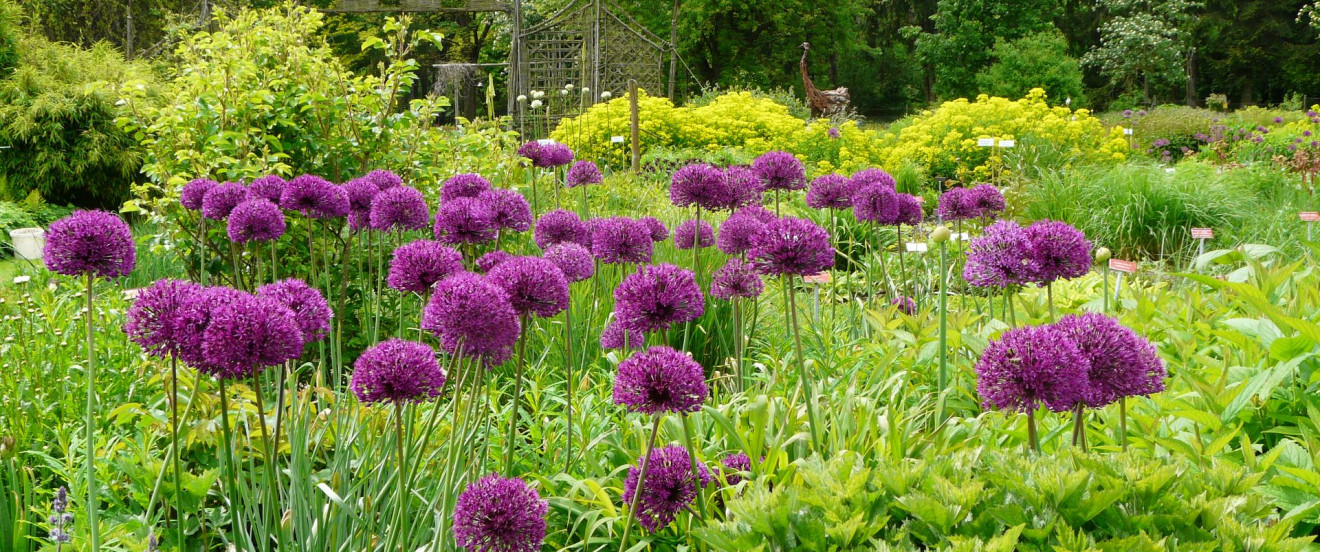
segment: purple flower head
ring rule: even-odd
[[[1085,275],[1089,270],[1092,263],[1091,252],[1092,246],[1083,233],[1067,223],[1045,220],[1035,222],[1025,230],[1028,243],[1030,264],[1028,268],[1028,279],[1040,285],[1046,285],[1060,278],[1069,279]]]
[[[976,216],[985,217],[995,216],[1003,212],[1006,208],[1006,202],[1001,192],[992,184],[979,184],[969,189],[966,193],[966,200],[971,204]]]
[[[561,143],[557,142],[541,146],[539,156],[534,162],[535,166],[543,168],[551,168],[569,164],[573,161],[574,157],[572,150],[566,145]]]
[[[1131,118],[1134,114],[1133,110],[1129,109],[1127,109],[1122,112],[1123,117],[1126,118]]]
[[[180,204],[184,207],[191,210],[201,210],[203,206],[203,201],[206,194],[210,189],[218,185],[216,181],[204,178],[197,178],[184,185],[180,193]]]
[[[627,276],[614,291],[616,321],[623,329],[640,334],[666,330],[673,324],[695,320],[704,313],[705,301],[693,272],[670,264],[644,265],[635,272]]]
[[[487,280],[503,288],[506,292],[514,309],[521,315],[533,314],[540,317],[553,317],[569,307],[569,295],[568,282],[561,270],[551,261],[537,257],[514,257],[493,267],[488,273]]]
[[[833,173],[814,178],[806,195],[806,202],[808,206],[818,209],[846,209],[852,206],[853,181],[840,175]]]
[[[1000,220],[989,226],[982,235],[972,240],[968,249],[966,265],[964,269],[964,278],[973,285],[981,287],[1005,287],[1024,284],[1030,281],[1032,266],[1030,242],[1026,231],[1015,222],[1006,220]]]
[[[870,222],[885,225],[894,224],[898,216],[898,195],[892,188],[882,183],[872,182],[856,187],[851,199],[855,218],[860,222]]]
[[[1067,335],[1075,342],[1083,356],[1088,360],[1090,390],[1087,405],[1098,409],[1123,397],[1145,396],[1162,391],[1167,372],[1153,345],[1113,318],[1099,313],[1087,313],[1080,315],[1066,315],[1054,326],[1061,332]]]
[[[497,228],[517,232],[525,232],[531,228],[533,218],[530,207],[526,199],[518,192],[506,189],[492,189],[480,194],[478,199],[485,202],[490,206],[494,216],[493,221]]]
[[[438,282],[453,274],[463,271],[462,256],[458,251],[437,241],[427,240],[417,240],[394,249],[387,277],[388,287],[401,291],[423,294],[429,290]]]
[[[615,322],[610,322],[603,331],[600,342],[602,349],[613,350],[629,349],[632,350],[640,350],[644,345],[644,336],[639,332],[630,332]]]
[[[650,261],[653,250],[653,243],[651,239],[651,230],[645,223],[625,217],[613,217],[594,220],[590,232],[593,255],[606,264],[645,263]]]
[[[382,191],[373,198],[369,214],[370,228],[384,232],[425,229],[430,219],[429,209],[421,192],[411,187],[399,185]]]
[[[280,201],[286,182],[282,177],[273,174],[257,178],[248,184],[248,192],[254,197],[262,198],[278,205]]]
[[[309,344],[323,339],[329,332],[333,311],[320,291],[310,286],[300,279],[292,278],[260,286],[257,290],[256,295],[272,299],[290,310],[299,329],[304,343]]]
[[[203,354],[203,347],[205,330],[211,323],[213,314],[221,306],[228,304],[245,295],[243,292],[226,287],[214,286],[202,288],[185,298],[179,314],[179,324],[180,330],[176,333],[178,358],[191,366],[200,370],[209,370]]]
[[[170,356],[178,358],[180,349],[184,343],[182,311],[189,299],[203,289],[200,285],[186,281],[170,279],[160,279],[139,293],[131,307],[127,311],[124,332],[148,353],[158,358]]]
[[[495,214],[487,202],[467,197],[458,197],[442,203],[436,213],[434,227],[434,234],[437,240],[452,245],[483,243],[492,241],[496,235]]]
[[[258,197],[254,197],[239,204],[230,212],[227,223],[227,231],[229,239],[233,242],[242,244],[251,241],[268,241],[278,239],[286,232],[286,221],[283,213],[277,205],[266,199]]]
[[[763,183],[755,171],[748,167],[735,165],[726,168],[723,172],[723,177],[730,194],[730,203],[725,207],[732,210],[751,205],[758,205],[762,202],[763,188]]]
[[[1143,116],[1147,115],[1147,111],[1143,109],[1141,111],[1140,109],[1137,113],[1138,116]]]
[[[483,255],[476,260],[476,265],[479,270],[484,273],[488,273],[497,266],[509,260],[514,258],[514,255],[502,250],[493,250]]]
[[[643,414],[690,413],[699,411],[708,394],[703,367],[686,354],[666,346],[656,346],[632,356],[620,364],[614,385],[613,395],[615,404],[624,405],[632,412]]]
[[[229,380],[253,377],[269,366],[277,365],[300,356],[304,346],[303,335],[296,322],[294,313],[274,299],[240,292],[232,301],[214,308],[202,337],[202,355],[204,362],[198,369],[216,378]]]
[[[691,250],[694,246],[694,240],[697,247],[704,248],[714,245],[716,240],[714,230],[707,221],[685,220],[677,227],[674,233],[675,245],[678,250]]]
[[[380,190],[375,183],[368,181],[364,178],[356,178],[347,182],[342,185],[348,196],[351,210],[357,212],[362,212],[369,211],[373,200],[376,195],[380,193]]]
[[[729,455],[722,460],[723,470],[726,482],[730,485],[736,485],[743,480],[739,472],[751,472],[751,466],[750,458],[746,453],[738,452]]]
[[[897,214],[895,218],[896,224],[901,225],[917,226],[923,221],[923,210],[922,203],[919,197],[907,194],[897,194],[898,205]]]
[[[653,242],[660,242],[669,239],[669,230],[662,221],[655,217],[648,216],[638,219],[647,226],[651,238]]]
[[[786,217],[770,223],[752,239],[752,248],[747,252],[748,257],[762,274],[774,276],[783,275],[810,275],[833,267],[835,251],[829,240],[829,233],[809,220],[791,217]]]
[[[805,170],[801,161],[791,154],[783,151],[771,151],[757,157],[753,162],[752,168],[762,182],[762,190],[799,190],[806,187]]]
[[[482,193],[492,189],[490,182],[478,174],[466,173],[451,177],[442,184],[441,191],[441,202],[443,203],[460,198],[476,198]]]
[[[842,136],[839,129],[837,126],[833,126],[827,130],[827,134],[830,138],[834,139],[838,139]]]
[[[554,244],[568,242],[576,243],[589,247],[591,242],[587,225],[580,219],[576,213],[558,208],[541,216],[534,228],[534,240],[538,247],[544,250]]]
[[[856,188],[859,188],[874,184],[879,184],[884,186],[895,192],[897,185],[895,178],[887,172],[878,168],[867,168],[859,171],[853,174],[852,179]]]
[[[249,199],[249,191],[243,184],[235,182],[227,182],[215,186],[205,193],[202,204],[203,217],[214,220],[225,220],[237,205]]]
[[[458,497],[453,516],[453,534],[457,545],[472,552],[535,552],[541,549],[546,531],[547,502],[541,499],[537,492],[520,479],[506,478],[491,474],[473,483]]]
[[[666,527],[675,519],[677,514],[688,508],[696,498],[700,486],[704,487],[713,480],[704,464],[697,462],[698,474],[693,474],[692,461],[688,450],[678,445],[669,445],[652,451],[637,511],[635,515],[639,524],[651,532],[656,532]],[[641,466],[645,462],[644,458],[629,470],[622,499],[630,504],[637,489]]]
[[[749,298],[756,298],[762,293],[764,285],[760,275],[751,264],[736,258],[731,258],[726,264],[714,273],[710,290],[711,295],[721,300],[731,300],[738,297]]]
[[[556,265],[570,283],[586,280],[594,275],[594,259],[589,250],[579,244],[568,242],[550,246],[544,253],[543,257]]]
[[[956,187],[948,190],[940,196],[937,213],[941,221],[947,222],[974,218],[979,215],[975,200],[967,188]]]
[[[393,338],[365,350],[354,363],[350,387],[362,403],[381,403],[422,402],[439,395],[446,378],[433,350],[422,343]]]
[[[396,174],[389,170],[377,169],[360,178],[377,186],[378,190],[383,191],[403,185],[402,179]]]
[[[310,218],[334,218],[347,216],[351,211],[350,203],[347,192],[342,188],[319,176],[305,174],[294,178],[286,184],[280,199],[280,205],[285,209],[299,212]]]
[[[1273,118],[1273,122],[1277,123],[1281,123],[1283,122],[1283,118],[1281,116],[1277,116]]]
[[[899,296],[890,301],[891,306],[894,306],[898,311],[910,316],[917,314],[917,306],[915,302],[912,298],[905,296]]]
[[[988,345],[975,366],[978,378],[977,388],[987,408],[1028,412],[1043,404],[1057,412],[1066,411],[1085,399],[1088,393],[1087,375],[1089,363],[1074,340],[1061,331],[1051,326],[1029,326],[1009,330]]]
[[[134,268],[136,261],[135,243],[129,226],[115,214],[103,211],[78,211],[52,223],[47,231],[43,257],[47,268],[54,272],[70,276],[90,275],[94,277],[113,278],[128,275]]]
[[[443,279],[436,285],[430,301],[423,311],[421,327],[439,337],[443,347],[448,353],[481,356],[493,364],[499,364],[508,359],[521,330],[518,315],[503,288],[476,274],[460,272]]]
[[[726,184],[723,171],[707,164],[690,164],[673,173],[670,191],[670,198],[673,204],[680,207],[695,206],[709,210],[716,210],[730,206],[733,201],[731,191]]]
[[[579,161],[572,166],[567,173],[566,178],[566,186],[573,187],[595,184],[599,184],[603,181],[603,177],[599,168],[593,161]]]

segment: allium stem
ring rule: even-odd
[[[172,353],[170,357],[171,369],[171,396],[170,400],[171,412],[171,432],[172,466],[174,474],[174,503],[176,528],[178,543],[185,543],[183,522],[184,514],[182,507],[182,493],[181,486],[182,473],[180,464],[180,452],[178,446],[179,419],[178,404],[178,360]]]
[[[404,433],[402,421],[403,417],[403,401],[394,401],[394,411],[396,439],[396,511],[394,527],[391,529],[388,550],[395,550],[394,544],[402,532],[402,526],[407,518],[406,513],[407,494],[404,464],[405,460],[404,449]]]
[[[900,261],[900,290],[902,295],[909,296],[908,279],[905,260],[905,253],[906,245],[903,241],[902,234],[902,224],[896,225],[897,245]]]
[[[643,492],[651,458],[651,453],[655,444],[662,415],[654,415],[654,420],[646,449],[643,456],[642,465],[632,502],[628,510],[620,545],[619,552],[623,552],[627,549],[628,539],[633,520],[636,516]]]
[[[1034,416],[1034,407],[1026,411],[1027,421],[1028,438],[1031,451],[1035,452],[1039,452],[1039,446],[1036,426]]]
[[[734,352],[735,356],[735,368],[739,391],[746,391],[746,381],[744,373],[743,356],[744,337],[743,334],[744,329],[741,313],[741,308],[742,298],[738,297],[734,297],[732,303],[732,313],[735,332]]]
[[[222,425],[222,436],[224,449],[222,453],[222,468],[228,489],[226,498],[231,526],[231,531],[236,535],[244,535],[243,526],[239,524],[236,500],[238,493],[235,473],[234,459],[232,453],[232,434],[229,422],[229,410],[226,384],[224,378],[219,378],[219,385]],[[238,543],[245,539],[234,538],[234,542]]]
[[[270,441],[271,435],[268,430],[263,395],[259,377],[253,379],[253,391],[256,398],[257,417],[262,436],[261,442],[263,457],[263,462],[268,480],[266,486],[269,496],[264,509],[269,519],[262,521],[271,523],[275,530],[279,528],[278,506],[280,503],[277,476],[277,471]],[[269,515],[276,512],[274,516]]]
[[[526,362],[526,357],[525,353],[527,336],[529,332],[527,315],[522,315],[520,322],[522,330],[517,343],[517,363],[514,392],[511,398],[512,402],[512,412],[509,425],[508,435],[505,445],[505,477],[516,477],[513,473],[514,453],[520,405],[520,398]]]
[[[1047,291],[1047,300],[1048,298],[1050,317],[1051,323],[1054,323],[1056,320],[1054,304],[1052,289],[1052,281],[1046,285]]]
[[[799,376],[799,381],[806,395],[808,419],[813,449],[824,457],[829,455],[821,446],[819,435],[819,427],[815,411],[815,397],[811,377],[805,366],[805,361],[796,310],[795,293],[788,276],[784,275],[781,279],[788,299],[786,307],[789,313],[790,327],[793,335],[795,347],[795,359],[798,366]]]
[[[86,276],[86,336],[87,366],[87,391],[85,415],[85,463],[88,498],[88,525],[92,552],[100,552],[99,512],[99,500],[95,470],[96,402],[96,372],[94,342],[94,321],[95,315],[93,297],[93,288],[94,276],[90,272]]]
[[[1085,405],[1079,402],[1074,409],[1074,440],[1073,445],[1076,446],[1080,445],[1082,452],[1087,452],[1087,445],[1085,435]]]
[[[1108,314],[1109,295],[1108,291],[1109,287],[1109,269],[1107,263],[1106,263],[1102,270],[1103,270],[1103,284],[1102,307],[1102,312]]]
[[[680,418],[689,455],[690,463],[693,479],[697,488],[697,498],[699,507],[697,511],[697,517],[704,522],[706,509],[706,505],[704,493],[702,490],[701,475],[698,467],[695,444],[687,415],[683,414]]]
[[[1127,450],[1127,428],[1126,417],[1126,396],[1119,398],[1120,420],[1120,441],[1123,452]]]
[[[940,249],[940,268],[941,280],[939,290],[939,361],[938,384],[940,392],[944,393],[948,386],[947,367],[947,294],[948,275],[946,271],[947,265],[947,241],[941,241],[939,245]],[[945,401],[940,401],[942,406]],[[941,412],[941,419],[944,413]]]
[[[569,308],[565,309],[565,345],[566,389],[567,396],[566,409],[566,430],[565,473],[571,473],[573,436],[572,426],[573,418],[573,389],[575,385],[573,375],[572,334],[572,307],[571,302]]]

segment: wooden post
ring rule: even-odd
[[[638,84],[635,79],[629,79],[628,84],[629,92],[630,114],[631,142],[631,170],[635,173],[639,171],[640,161],[640,142],[639,119],[639,97]]]
[[[507,89],[507,111],[511,119],[515,116],[516,98],[522,92],[524,85],[523,78],[522,42],[521,38],[522,30],[522,0],[514,0],[512,8],[511,18],[512,22],[509,73],[506,85]]]
[[[675,88],[677,57],[677,49],[676,45],[677,35],[677,26],[680,3],[681,0],[674,0],[671,22],[671,31],[669,44],[670,52],[670,62],[668,70],[668,97],[672,103],[675,101]]]
[[[125,52],[125,58],[131,60],[134,56],[134,33],[132,0],[128,0],[126,7],[126,29]]]

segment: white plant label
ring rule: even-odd
[[[614,143],[624,143],[625,139],[623,136],[616,135],[611,137],[611,142]]]
[[[906,251],[911,252],[924,253],[928,251],[928,244],[923,242],[907,242],[906,245]]]
[[[994,146],[995,142],[994,138],[979,138],[977,144],[980,147],[990,147]]]

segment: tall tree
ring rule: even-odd
[[[1059,0],[1042,0],[1032,3],[1030,8],[1025,8],[1019,0],[940,0],[934,19],[934,31],[921,33],[916,42],[918,56],[934,73],[934,95],[940,98],[969,97],[976,94],[975,74],[992,62],[991,52],[997,40],[1013,40],[1053,28],[1052,20],[1060,13],[1061,5]]]
[[[1182,82],[1185,77],[1186,64],[1190,43],[1189,23],[1193,20],[1193,10],[1200,8],[1202,3],[1188,0],[1101,0],[1101,4],[1113,17],[1100,27],[1101,44],[1086,54],[1082,60],[1084,64],[1096,67],[1106,76],[1113,87],[1129,91],[1140,85],[1144,100],[1150,103],[1152,86],[1169,85]]]

